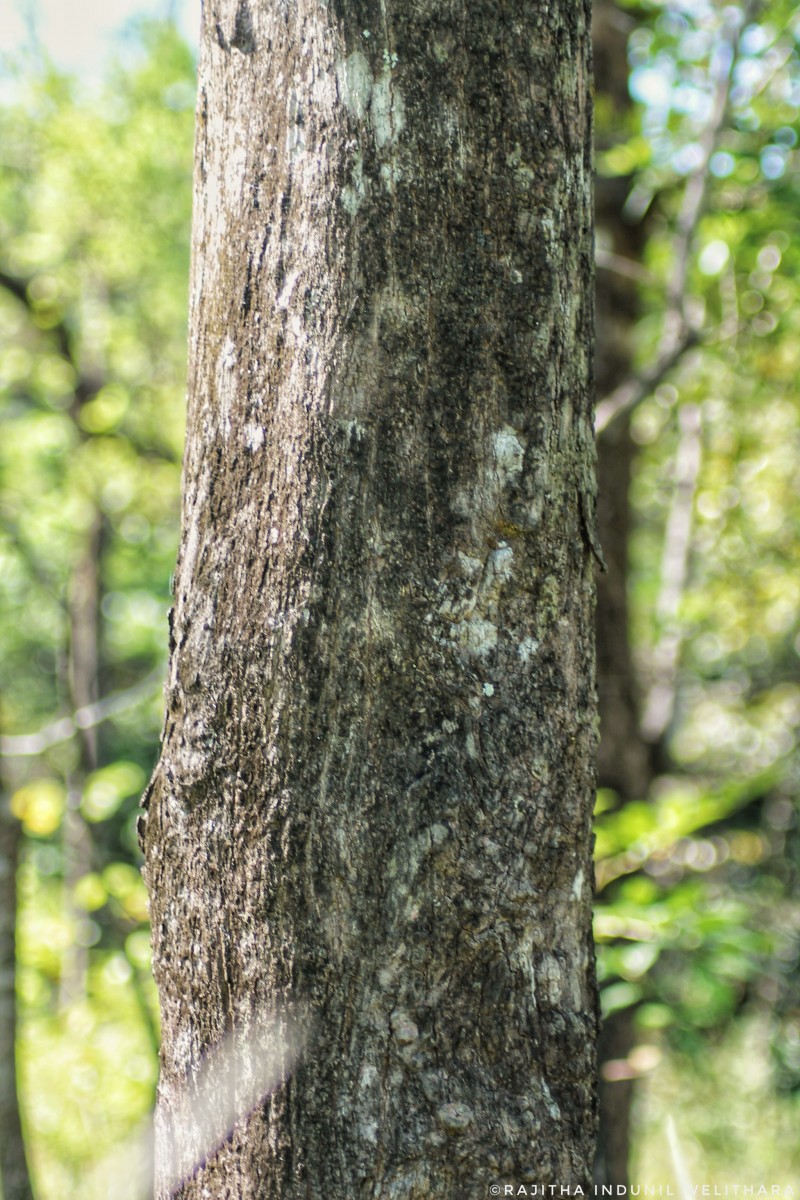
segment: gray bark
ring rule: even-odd
[[[590,836],[596,734],[592,645],[594,486],[591,397],[592,273],[588,5],[570,3],[299,0],[254,4],[206,0],[199,84],[188,423],[183,518],[162,751],[147,797],[143,834],[163,1028],[156,1196],[389,1198],[485,1196],[494,1182],[589,1185],[594,1131],[595,992],[590,934],[592,883]],[[204,1146],[197,1112],[179,1128],[187,1090],[210,1051],[272,1017],[283,1028],[293,1011],[306,1043],[293,1072],[284,1047],[282,1083],[217,1145]],[[230,1084],[252,1096],[252,1079]]]

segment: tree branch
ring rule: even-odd
[[[0,286],[21,303],[28,311],[31,316],[34,312],[34,305],[28,290],[34,279],[18,277],[0,269]],[[72,351],[69,332],[64,321],[60,320],[47,330],[42,330],[41,333],[50,333],[56,340],[60,354],[75,365],[75,357]]]
[[[684,325],[675,343],[663,347],[655,362],[651,368],[639,374],[633,374],[597,405],[595,426],[597,435],[601,436],[624,414],[630,412],[652,393],[683,357],[686,352],[700,341],[698,332]]]
[[[92,373],[80,368],[77,355],[73,349],[71,335],[66,321],[62,319],[49,328],[36,330],[43,336],[52,335],[55,339],[58,351],[71,365],[75,372],[76,381],[72,391],[73,400],[70,406],[70,414],[74,417],[84,404],[97,394],[109,380],[105,373]],[[28,292],[34,278],[17,277],[0,268],[0,288],[5,290],[25,307],[31,320],[35,320],[35,307]],[[175,456],[173,452],[153,444],[144,445],[130,434],[125,435],[140,455],[166,462],[175,463]]]
[[[700,340],[701,330],[695,327],[686,309],[686,285],[694,240],[707,198],[709,162],[718,145],[728,117],[733,70],[738,57],[741,34],[752,19],[758,3],[749,3],[742,13],[740,23],[734,25],[729,20],[727,31],[718,44],[711,70],[714,81],[714,97],[708,122],[698,139],[701,153],[697,167],[688,177],[676,222],[672,250],[673,269],[666,287],[666,305],[663,331],[653,366],[645,372],[633,374],[597,405],[595,426],[597,437],[602,436],[649,395],[682,358],[687,351]]]
[[[661,586],[655,612],[661,629],[652,653],[652,678],[644,701],[641,722],[642,733],[649,742],[656,743],[663,737],[672,720],[675,706],[679,662],[682,642],[679,614],[680,604],[688,576],[691,546],[694,503],[702,456],[702,429],[700,409],[695,405],[683,405],[678,414],[680,436],[674,462],[675,486],[665,532],[661,571]]]
[[[164,669],[160,666],[131,688],[114,693],[94,703],[86,705],[30,734],[0,736],[0,757],[8,758],[37,756],[53,746],[68,740],[77,732],[92,729],[107,719],[131,708],[155,692],[156,685],[162,683]]]

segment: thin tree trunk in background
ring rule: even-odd
[[[630,648],[627,597],[627,556],[629,521],[628,490],[634,450],[626,421],[599,443],[600,531],[609,572],[598,581],[597,630],[598,696],[601,720],[601,740],[598,758],[598,783],[617,792],[622,803],[647,797],[652,779],[651,747],[644,742],[638,726],[638,694]],[[632,1109],[635,1085],[634,1073],[625,1065],[637,1041],[634,1008],[629,1007],[603,1017],[598,1045],[600,1117],[595,1168],[596,1184],[624,1185],[628,1184]],[[598,287],[598,308],[603,290]]]
[[[68,649],[66,667],[66,689],[70,710],[75,712],[96,702],[99,695],[99,631],[101,595],[100,562],[102,535],[102,514],[96,511],[86,537],[84,549],[73,570],[68,591]],[[92,868],[92,835],[81,812],[81,800],[87,776],[98,767],[97,727],[76,729],[75,738],[78,749],[78,760],[75,768],[69,772],[66,781],[67,799],[62,832],[64,863],[64,908],[74,921],[80,919],[73,902],[74,887]],[[73,940],[65,950],[59,989],[59,1004],[64,1007],[84,995],[88,968],[88,952],[85,945]]]
[[[638,287],[646,238],[643,222],[628,215],[624,206],[631,180],[598,178],[596,189],[598,262],[597,311],[597,354],[599,514],[600,535],[609,570],[599,581],[597,614],[598,674],[601,738],[598,762],[599,785],[616,791],[622,803],[648,798],[655,775],[665,760],[664,740],[674,715],[681,643],[677,612],[688,572],[693,506],[701,455],[699,413],[685,406],[678,415],[680,435],[674,462],[674,493],[664,537],[661,590],[656,613],[660,628],[644,687],[633,662],[628,605],[628,552],[631,524],[629,493],[635,448],[630,431],[631,396],[644,398],[697,335],[684,324],[683,297],[690,244],[703,204],[707,176],[703,170],[687,181],[675,235],[673,272],[666,298],[665,334],[654,361],[638,378],[633,368],[634,327],[639,314]],[[634,1008],[625,1008],[603,1020],[599,1044],[600,1080],[600,1123],[594,1180],[600,1184],[627,1185],[636,1072],[630,1060],[637,1040]],[[632,106],[628,93],[627,45],[633,18],[609,0],[597,0],[594,17],[596,90],[603,103],[611,143],[617,140]],[[715,83],[715,104],[701,142],[710,156],[724,121],[732,60],[722,56],[723,68]],[[615,409],[623,393],[628,399],[612,421],[607,409]],[[598,135],[598,150],[606,148],[602,131]]]
[[[20,823],[10,810],[8,796],[0,790],[0,1192],[4,1200],[32,1200],[33,1194],[28,1169],[21,1121],[16,1054],[17,1034],[16,961],[17,877],[21,831]]]
[[[628,550],[631,521],[629,489],[635,450],[626,418],[598,438],[599,530],[608,572],[598,576],[597,627],[597,669],[601,738],[598,759],[598,783],[616,791],[623,802],[647,797],[653,776],[652,749],[642,738],[639,723],[640,698],[631,650],[628,603]],[[598,399],[608,395],[632,373],[633,333],[639,310],[636,270],[644,249],[645,233],[641,224],[627,221],[622,211],[630,180],[597,178],[596,211],[598,249],[596,371]],[[598,1049],[600,1076],[600,1119],[595,1166],[596,1184],[627,1185],[634,1079],[624,1065],[636,1042],[633,1008],[610,1014],[602,1023]],[[596,91],[615,116],[606,119],[615,140],[629,110],[627,45],[632,19],[609,0],[596,0],[593,27]],[[598,149],[604,149],[603,134],[598,132]]]
[[[209,0],[204,7],[199,87],[189,401],[183,520],[163,748],[149,791],[143,832],[163,1030],[156,1196],[386,1198],[485,1196],[492,1183],[590,1184],[594,1136],[595,993],[590,935],[595,728],[592,628],[595,482],[591,402],[592,270],[588,5],[472,3],[290,0],[272,4]],[[203,1103],[187,1118],[186,1089],[231,1031],[245,1036],[269,1013],[281,1029],[297,1011],[306,1049],[294,1072],[220,1143],[205,1144]]]

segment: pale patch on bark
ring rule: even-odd
[[[499,484],[502,488],[519,476],[523,468],[524,450],[524,444],[518,432],[510,426],[505,426],[493,436],[492,448]]]
[[[507,543],[501,542],[496,549],[490,550],[482,562],[474,557],[459,553],[455,559],[461,570],[461,578],[453,577],[442,584],[440,589],[444,596],[438,610],[440,616],[451,622],[446,636],[463,649],[477,657],[488,655],[496,648],[498,641],[498,605],[503,589],[512,577],[513,550]]]
[[[341,198],[343,206],[351,218],[355,217],[367,194],[367,185],[363,171],[363,161],[360,154],[356,152],[350,174],[351,185],[347,185],[342,189]]]
[[[518,655],[524,663],[528,662],[533,654],[539,649],[539,641],[531,637],[526,637],[518,644]]]
[[[299,269],[295,268],[287,273],[284,278],[281,289],[276,301],[276,307],[283,309],[288,308],[294,288],[301,273]]]
[[[219,431],[226,438],[230,437],[231,429],[231,413],[238,387],[238,378],[235,370],[237,363],[237,352],[235,344],[230,337],[226,337],[217,359],[216,387],[217,393],[217,419]]]
[[[245,442],[249,450],[255,452],[263,447],[265,440],[265,434],[263,426],[252,424],[248,424],[245,428]]]
[[[382,150],[387,144],[396,141],[405,126],[405,105],[401,94],[392,75],[391,69],[386,68],[375,82],[372,91],[370,110],[373,132],[377,147]]]
[[[356,50],[341,63],[337,64],[336,72],[342,100],[348,112],[359,122],[363,120],[368,110],[373,86],[373,77],[368,58],[362,51]]]
[[[380,151],[396,141],[405,126],[405,104],[393,73],[396,62],[387,64],[376,78],[373,74],[368,58],[362,51],[356,50],[337,66],[336,74],[343,103],[348,112],[355,121],[362,122],[368,117],[376,147]]]

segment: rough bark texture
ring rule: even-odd
[[[206,0],[199,86],[188,435],[165,732],[143,831],[164,1032],[158,1123],[163,1140],[187,1079],[228,1032],[295,1005],[309,1015],[305,1053],[294,1073],[175,1193],[185,1197],[483,1197],[493,1182],[589,1183],[594,1133],[595,995],[590,937],[592,765],[596,737],[592,645],[594,480],[591,399],[592,275],[588,4],[433,0],[283,0],[256,4]],[[164,1145],[156,1195],[169,1194]]]

